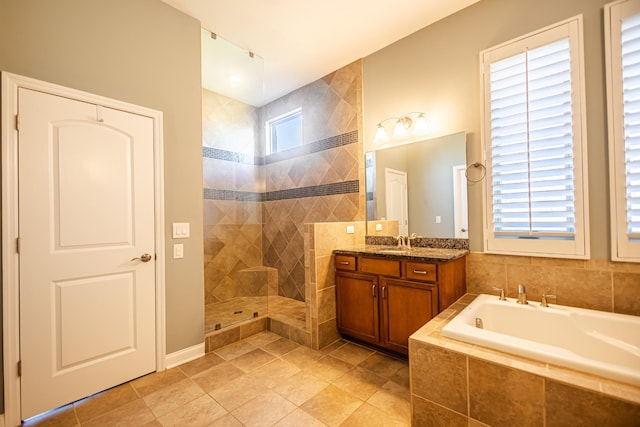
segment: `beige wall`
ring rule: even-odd
[[[385,118],[413,111],[425,111],[432,120],[432,136],[446,135],[461,131],[467,131],[467,162],[471,163],[481,160],[480,137],[480,86],[478,53],[485,49],[578,14],[583,14],[584,24],[588,143],[591,251],[592,258],[605,259],[610,258],[606,141],[606,111],[604,90],[603,26],[602,7],[608,0],[483,0],[365,58],[363,75],[364,87],[364,134],[365,150],[369,150],[377,122]],[[481,185],[469,185],[469,213],[470,247],[472,251],[483,251]]]
[[[157,0],[111,0],[107,1],[67,0],[46,1],[28,0],[0,0],[0,70],[38,79],[159,110],[164,113],[166,277],[166,305],[167,349],[169,353],[203,342],[202,157],[201,132],[200,23]],[[179,242],[185,244],[185,259],[172,260],[171,222],[190,222],[191,238]]]

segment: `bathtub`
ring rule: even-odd
[[[640,317],[552,304],[547,307],[541,307],[539,302],[530,301],[527,305],[517,304],[515,299],[499,300],[497,296],[481,294],[441,330],[443,336],[560,366],[597,375],[640,387]]]

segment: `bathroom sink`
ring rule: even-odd
[[[397,249],[393,248],[395,249],[381,249],[377,251],[377,252],[385,254],[407,255],[411,252],[410,251],[405,249]]]

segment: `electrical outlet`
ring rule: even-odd
[[[438,224],[441,223],[441,216],[436,216],[435,218],[435,222]]]
[[[176,259],[180,259],[184,258],[184,245],[182,244],[174,244],[173,247],[173,258]]]
[[[375,230],[378,231],[382,231],[383,229],[383,228],[382,224],[376,224],[375,226]]]
[[[346,228],[346,233],[349,234],[354,234],[355,232],[355,227],[352,225],[348,225]]]

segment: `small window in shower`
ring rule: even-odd
[[[302,112],[300,108],[270,120],[266,121],[267,147],[267,153],[271,154],[287,150],[298,147],[302,145]]]

